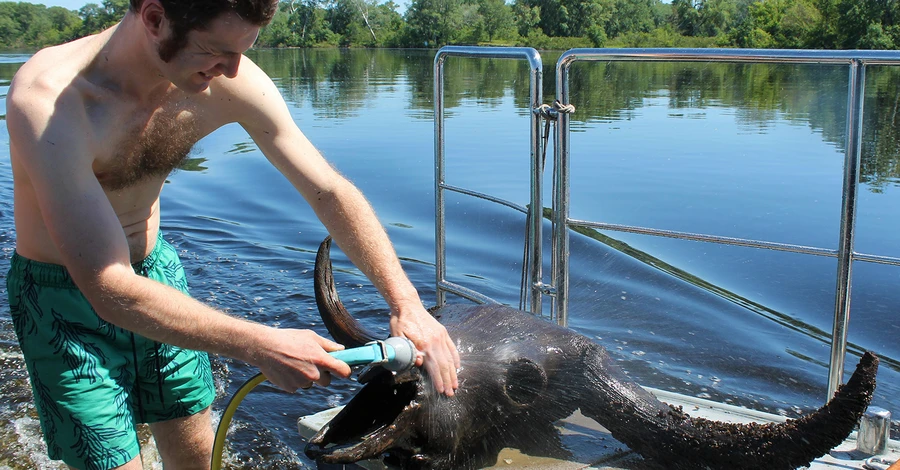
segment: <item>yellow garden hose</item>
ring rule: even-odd
[[[267,379],[262,373],[258,373],[242,385],[231,398],[223,413],[217,428],[212,454],[211,466],[212,470],[221,470],[222,461],[226,437],[230,422],[239,404],[250,391]]]

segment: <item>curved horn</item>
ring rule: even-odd
[[[317,307],[327,329],[335,341],[347,347],[354,347],[361,346],[378,338],[369,332],[353,317],[347,311],[341,302],[337,293],[334,281],[330,256],[331,236],[327,236],[321,243],[317,253],[314,272],[314,288]]]
[[[780,423],[758,424],[740,424],[716,422],[700,418],[691,418],[674,407],[662,412],[657,400],[621,386],[603,390],[604,395],[584,398],[591,403],[581,407],[585,415],[604,423],[614,437],[642,455],[665,464],[668,468],[751,469],[792,470],[808,464],[842,443],[851,432],[871,400],[875,387],[875,378],[879,360],[873,353],[867,351],[862,357],[853,375],[828,403],[815,412],[797,419]],[[598,399],[607,403],[597,403]]]

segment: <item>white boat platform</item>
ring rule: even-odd
[[[576,413],[558,423],[563,445],[571,452],[572,456],[569,460],[530,456],[509,448],[502,450],[491,469],[544,469],[565,470],[586,469],[609,470],[637,470],[660,467],[647,465],[640,456],[612,437],[609,432],[592,420]],[[776,415],[655,389],[648,389],[662,401],[669,404],[682,407],[688,415],[719,421],[742,423],[757,422],[784,422],[786,418]],[[888,440],[886,452],[878,456],[864,455],[857,451],[856,432],[853,432],[844,443],[805,467],[811,470],[885,470],[891,463],[900,459],[900,441]],[[310,438],[341,410],[341,406],[298,419],[299,433],[306,439]],[[393,468],[380,461],[368,460],[344,468],[362,468],[372,470],[384,470]],[[342,466],[328,466],[330,470]]]

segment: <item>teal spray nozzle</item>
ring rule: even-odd
[[[414,345],[409,339],[402,337],[390,337],[383,341],[374,341],[360,347],[330,352],[329,355],[346,363],[351,366],[360,365],[366,365],[381,366],[388,370],[398,372],[410,369],[415,363],[417,351]]]

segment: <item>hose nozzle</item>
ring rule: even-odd
[[[403,337],[389,337],[383,342],[385,349],[388,349],[387,360],[384,365],[386,369],[397,372],[405,371],[411,368],[415,365],[417,355],[417,351],[413,342],[407,338]],[[390,354],[392,349],[393,355]]]
[[[409,339],[402,337],[390,337],[383,341],[373,341],[363,346],[329,353],[333,357],[345,362],[350,366],[363,365],[381,366],[390,371],[399,372],[409,369],[415,364],[417,352],[415,346]]]

